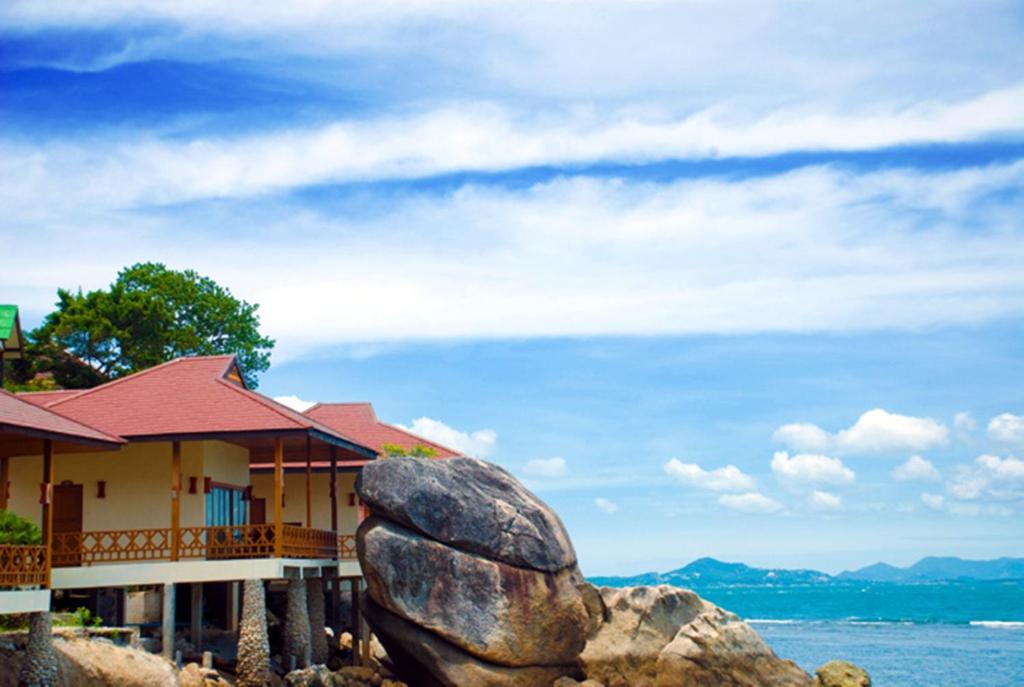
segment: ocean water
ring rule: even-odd
[[[1024,687],[1024,581],[1003,582],[960,582],[917,584],[837,584],[806,586],[735,586],[694,588],[702,596],[748,620],[781,657],[792,659],[809,671],[834,658],[845,658],[869,670],[875,687]]]

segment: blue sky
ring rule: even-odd
[[[461,2],[178,2],[91,0],[69,4],[14,1],[0,8],[0,230],[5,256],[0,300],[18,302],[30,327],[49,310],[57,287],[101,288],[123,266],[142,259],[198,269],[260,306],[265,328],[280,343],[260,389],[300,400],[372,400],[381,416],[505,465],[535,488],[564,517],[589,575],[669,569],[703,554],[762,564],[842,569],[883,559],[905,564],[927,553],[988,557],[1021,554],[1024,487],[1024,321],[1024,16],[1018,3],[862,3],[538,2],[525,7]]]

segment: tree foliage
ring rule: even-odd
[[[0,510],[0,545],[39,545],[42,539],[40,530],[34,523],[12,512]]]
[[[431,458],[437,456],[437,451],[433,447],[417,444],[408,450],[396,444],[384,443],[381,447],[384,457],[390,458],[393,457],[402,457]]]
[[[192,270],[174,271],[159,263],[140,263],[122,270],[108,289],[87,292],[59,289],[57,307],[30,336],[29,352],[34,370],[52,372],[56,382],[66,388],[85,388],[183,356],[199,355],[236,354],[250,386],[257,386],[257,374],[268,369],[274,341],[259,332],[258,306],[235,298],[228,289]]]

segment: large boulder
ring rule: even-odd
[[[576,555],[564,526],[556,514],[504,469],[478,459],[460,457],[443,460],[391,459],[372,462],[364,467],[357,481],[357,489],[363,502],[376,514],[452,547],[511,565],[542,571],[557,572],[575,565]]]
[[[590,637],[581,659],[586,676],[610,687],[673,687],[683,684],[694,687],[811,687],[811,677],[793,663],[779,659],[750,626],[688,590],[663,585],[652,587],[586,589],[587,606],[592,618]]]
[[[372,515],[357,532],[357,549],[367,585],[366,617],[398,669],[420,684],[461,685],[550,685],[557,677],[578,674],[576,660],[585,643],[588,615],[577,584],[581,581],[572,544],[558,516],[503,469],[472,458],[437,460],[393,458],[366,465],[356,487]]]
[[[537,687],[550,685],[562,676],[580,676],[577,664],[562,666],[528,666],[512,667],[495,664],[472,656],[434,634],[382,608],[367,598],[364,603],[364,615],[387,649],[390,657],[406,676],[409,683],[421,687]]]
[[[457,550],[379,518],[371,518],[360,528],[360,545],[367,563],[363,569],[370,596],[384,608],[434,633],[479,658],[508,666],[561,665],[573,663],[584,647],[586,611],[577,588],[574,571],[567,569],[554,574],[513,566]],[[440,576],[424,575],[427,570],[442,572]]]

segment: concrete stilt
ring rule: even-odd
[[[239,589],[240,585],[236,580],[227,584],[226,605],[227,631],[238,634],[239,629]]]
[[[310,647],[311,661],[312,665],[321,665],[326,664],[329,657],[329,652],[326,635],[325,598],[322,578],[310,578],[307,582],[307,600],[311,639]]]
[[[175,634],[175,616],[176,602],[175,593],[176,591],[174,583],[169,583],[163,585],[162,600],[162,655],[169,660],[172,660],[174,656]]]
[[[342,630],[341,599],[341,579],[337,577],[330,578],[331,589],[330,590],[330,624],[334,631],[334,635],[336,639],[340,638]]]
[[[360,600],[359,596],[360,588],[360,578],[349,578],[352,601],[351,605],[352,649],[351,661],[353,666],[360,665],[359,655],[362,624],[362,615],[360,609]]]
[[[194,583],[191,585],[190,612],[190,632],[191,642],[197,652],[202,652],[203,614],[203,583]]]
[[[307,590],[306,580],[300,578],[288,580],[286,616],[285,621],[285,633],[284,658],[287,663],[289,656],[294,656],[297,662],[298,667],[304,668],[309,665],[311,641],[310,623],[308,611]]]

